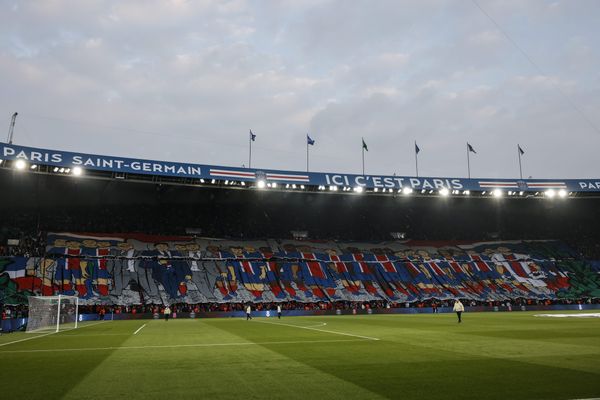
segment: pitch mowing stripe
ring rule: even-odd
[[[133,334],[135,335],[143,329],[146,325],[147,324],[143,324],[141,327],[136,330]]]
[[[308,343],[312,344],[319,343],[361,342],[365,340],[339,339],[341,340],[323,340],[301,341],[283,341],[261,342],[242,342],[220,343],[207,343],[193,344],[171,345],[159,345],[137,346],[108,347],[86,348],[74,348],[52,349],[13,350],[0,351],[0,354],[17,353],[38,353],[61,352],[92,351],[117,350],[157,349],[180,348],[209,347],[238,346],[265,345],[296,344],[303,344]]]
[[[371,337],[342,332],[331,331],[329,330],[319,329],[312,327],[307,327],[288,324],[264,321],[258,321],[258,320],[254,322],[256,322],[269,324],[286,326],[295,328],[312,330],[322,332],[341,335],[356,337],[364,339],[369,340],[379,341],[381,339],[377,338]]]
[[[62,333],[61,331],[57,332],[56,331],[44,334],[38,336],[30,337],[10,342],[0,344],[0,347],[9,345],[30,340],[48,336],[53,334]],[[94,323],[88,325],[80,326],[79,330],[80,329],[91,326],[105,322],[107,321],[102,321]]]

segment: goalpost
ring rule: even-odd
[[[78,324],[78,297],[72,296],[59,295],[57,296],[29,296],[29,308],[26,332],[54,331],[57,332],[64,330],[77,328]]]

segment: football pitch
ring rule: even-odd
[[[80,329],[50,334],[11,333],[0,336],[0,392],[3,398],[48,399],[304,399],[579,399],[600,397],[600,318],[559,318],[539,317],[529,312],[508,313],[465,313],[461,325],[454,314],[384,315],[305,317],[239,319],[132,320],[83,323]]]

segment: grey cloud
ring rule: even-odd
[[[477,1],[538,64],[539,72],[471,2],[427,1],[377,1],[190,2],[175,1],[142,2],[4,2],[0,15],[0,73],[3,89],[0,95],[0,124],[18,110],[17,142],[28,145],[116,155],[230,165],[247,164],[247,134],[250,127],[259,135],[253,148],[254,166],[303,170],[305,163],[305,135],[308,131],[318,142],[311,150],[313,168],[321,170],[359,172],[361,136],[369,143],[367,170],[372,173],[414,173],[413,139],[419,141],[421,173],[429,175],[466,175],[464,146],[467,139],[479,150],[472,160],[473,173],[480,176],[516,176],[516,142],[526,147],[525,170],[528,175],[547,177],[595,175],[592,161],[600,143],[598,109],[600,105],[598,1]]]

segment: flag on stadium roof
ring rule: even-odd
[[[521,145],[518,145],[518,149],[520,154],[523,155],[525,153],[524,150],[519,146]]]
[[[250,137],[251,141],[255,141],[256,137],[256,136],[252,131],[250,128]]]
[[[472,152],[476,154],[477,154],[477,153],[472,146],[473,145],[471,145],[467,142],[468,151]]]
[[[307,144],[309,145],[313,145],[315,144],[315,140],[313,140],[307,133]]]
[[[415,152],[417,155],[420,151],[420,149],[416,143],[415,141]]]
[[[362,148],[367,151],[368,151],[368,149],[367,145],[364,140],[364,138],[362,138]]]

